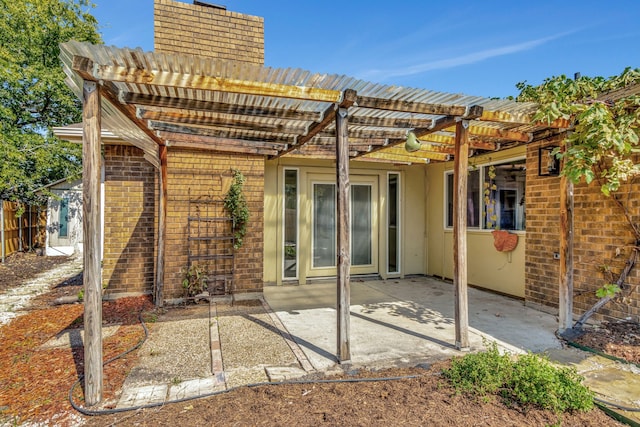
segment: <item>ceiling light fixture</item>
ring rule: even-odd
[[[405,150],[408,152],[414,152],[418,151],[421,147],[421,143],[413,131],[409,131],[407,134],[405,144]]]

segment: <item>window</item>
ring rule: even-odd
[[[399,211],[400,207],[399,200],[399,185],[400,175],[396,173],[388,173],[388,194],[387,237],[387,269],[388,273],[399,273]]]
[[[526,170],[524,158],[508,162],[486,165],[469,171],[467,194],[467,227],[474,228],[493,229],[514,230],[525,230],[525,184]],[[446,227],[453,227],[453,173],[446,173]]]
[[[284,245],[284,263],[283,274],[284,278],[297,278],[298,242],[298,171],[294,169],[284,169],[284,240],[283,238]]]
[[[467,227],[472,228],[479,228],[480,224],[480,214],[481,210],[480,199],[480,172],[478,169],[469,171],[467,186]],[[453,190],[454,186],[453,179],[453,173],[449,173],[447,176],[447,227],[453,227]]]
[[[69,197],[65,196],[60,200],[59,211],[59,229],[58,236],[62,238],[64,237],[68,237],[69,209]]]

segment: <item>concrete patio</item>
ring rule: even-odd
[[[379,280],[365,280],[353,278],[351,282],[351,363],[355,366],[377,367],[426,362],[461,354],[454,346],[455,336],[453,317],[454,305],[454,290],[452,284],[428,277],[416,277],[403,279]],[[281,321],[316,370],[327,370],[336,363],[336,281],[325,282],[299,286],[265,287],[264,292],[265,300]],[[497,342],[501,348],[516,353],[529,351],[538,352],[562,347],[555,335],[558,320],[553,316],[525,306],[522,301],[471,288],[469,292],[470,351],[482,349],[484,339]]]
[[[107,406],[115,403],[118,408],[132,409],[146,405],[160,405],[178,399],[206,396],[249,384],[286,381],[317,372],[328,373],[364,367],[373,369],[401,366],[427,365],[434,361],[464,354],[454,348],[453,285],[433,278],[416,277],[396,280],[365,280],[354,277],[351,282],[351,361],[340,365],[336,358],[336,286],[334,281],[297,286],[266,287],[263,301],[236,301],[232,305],[230,299],[214,299],[210,303],[174,308],[159,316],[139,354],[138,365],[129,373],[118,402],[103,402]],[[470,351],[483,349],[483,340],[495,341],[501,349],[514,353],[547,352],[556,363],[575,367],[600,398],[626,406],[637,406],[640,398],[640,370],[631,365],[608,362],[600,357],[571,348],[564,348],[555,335],[558,320],[553,316],[524,306],[522,301],[475,289],[469,289]],[[636,413],[626,412],[626,418],[639,421]]]

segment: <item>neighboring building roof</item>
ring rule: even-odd
[[[66,177],[50,183],[34,190],[34,193],[40,193],[44,190],[54,190],[52,189],[66,190],[73,189],[73,187],[79,187],[82,183],[82,179],[78,178],[72,180],[71,177]]]
[[[72,142],[81,143],[83,135],[83,127],[82,123],[75,123],[66,126],[56,127],[51,128],[53,132],[58,138],[68,141]],[[117,136],[110,131],[106,129],[102,129],[101,133],[101,137],[103,141],[109,143],[124,142]]]
[[[549,125],[531,122],[537,104],[437,92],[421,89],[384,85],[339,75],[317,74],[298,69],[279,69],[193,56],[166,54],[74,42],[61,44],[61,56],[68,84],[78,96],[82,96],[83,79],[102,83],[102,126],[119,137],[141,148],[150,162],[159,165],[157,145],[259,154],[271,157],[292,156],[331,158],[335,156],[335,114],[338,105],[349,106],[349,139],[350,157],[362,160],[412,163],[432,160],[447,161],[453,153],[455,122],[461,119],[469,119],[470,148],[477,153],[496,150],[531,141],[540,135],[569,126],[568,120],[559,120]],[[414,130],[423,144],[419,152],[409,153],[401,146],[409,130]]]

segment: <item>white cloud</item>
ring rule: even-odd
[[[415,75],[434,70],[447,69],[479,62],[492,58],[516,53],[532,49],[564,36],[572,32],[565,32],[551,36],[515,44],[503,46],[467,54],[455,57],[442,59],[406,66],[401,68],[379,69],[375,69],[364,72],[363,78],[368,78],[385,79],[395,77],[401,77]]]

